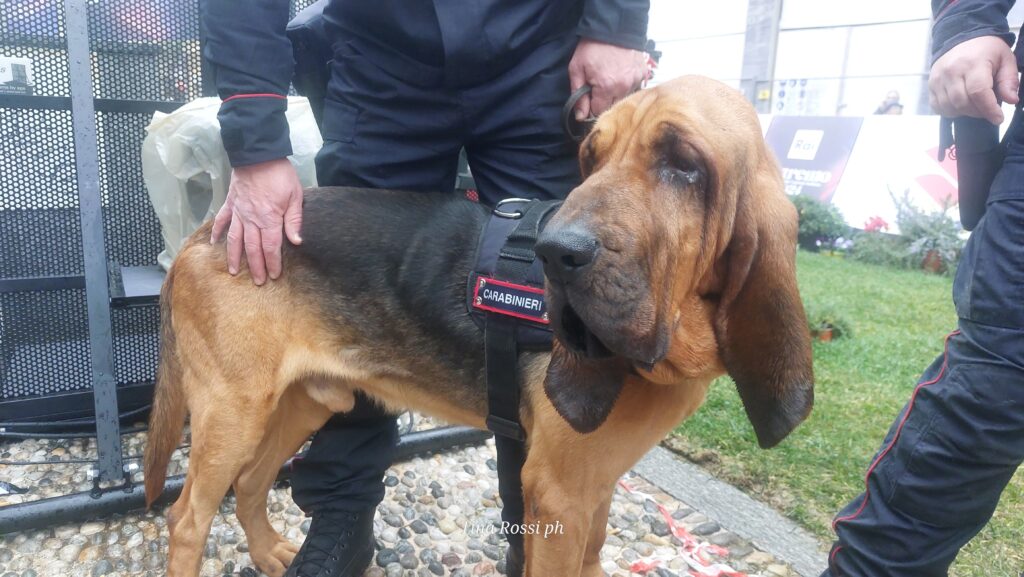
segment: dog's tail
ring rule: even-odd
[[[161,321],[159,363],[150,418],[148,436],[144,454],[145,492],[147,510],[163,491],[170,459],[181,439],[187,411],[187,405],[182,387],[182,374],[171,316],[171,305],[174,274],[171,270],[161,290]]]

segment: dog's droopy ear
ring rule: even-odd
[[[795,210],[781,191],[781,183],[769,176],[762,175],[754,184],[767,189],[740,194],[732,240],[727,251],[728,275],[715,324],[721,355],[726,369],[735,382],[746,411],[762,448],[774,447],[808,416],[813,404],[813,373],[810,337],[796,282],[795,263],[797,218]]]
[[[567,421],[574,430],[583,434],[593,432],[607,419],[622,389],[625,379],[632,367],[627,360],[615,356],[597,359],[586,358],[567,351],[556,340],[544,384],[545,393],[561,417]]]

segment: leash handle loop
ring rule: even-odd
[[[577,143],[581,142],[589,133],[597,119],[596,116],[591,115],[591,117],[583,121],[576,121],[574,109],[579,100],[584,96],[591,93],[592,88],[589,84],[584,84],[571,95],[563,107],[562,112],[563,130],[567,136]]]

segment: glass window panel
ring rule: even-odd
[[[686,74],[699,74],[725,81],[738,86],[738,80],[741,76],[744,42],[744,34],[699,39],[671,41],[657,46],[663,53],[654,81],[655,84]]]
[[[899,0],[860,0],[854,3],[847,0],[784,0],[781,23],[782,29],[830,26],[843,26],[917,19],[929,20],[931,16],[930,2]]]
[[[775,78],[837,78],[841,76],[847,41],[847,28],[835,29],[806,30],[798,31],[784,31],[780,33],[777,52]]]
[[[858,27],[850,28],[850,50],[847,62],[846,75],[854,77],[917,74],[924,73],[928,64],[928,51],[930,31],[930,23],[923,21]]]
[[[704,0],[651,0],[648,36],[660,44],[664,41],[744,33],[746,28],[747,0],[717,0],[711,3]]]

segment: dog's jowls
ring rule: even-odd
[[[777,165],[765,146],[754,110],[735,90],[705,78],[685,77],[630,96],[602,116],[579,152],[584,179],[548,224],[537,245],[548,277],[547,296],[557,339],[550,354],[524,353],[520,361],[524,392],[521,413],[529,438],[523,480],[527,523],[562,523],[563,534],[525,538],[526,576],[601,576],[599,558],[614,483],[658,440],[701,405],[710,381],[726,371],[733,377],[761,446],[776,445],[809,414],[813,399],[810,344],[795,278],[796,211],[785,197]],[[233,486],[252,559],[268,576],[280,577],[298,549],[272,529],[266,515],[266,496],[281,464],[335,412],[351,410],[358,389],[391,409],[413,409],[453,422],[483,427],[486,405],[482,335],[464,310],[466,282],[476,238],[487,214],[484,207],[446,195],[326,188],[306,192],[302,246],[286,248],[283,278],[256,288],[246,273],[228,275],[223,244],[209,244],[209,226],[199,230],[183,249],[168,276],[162,292],[162,338],[158,381],[146,454],[146,495],[150,504],[162,491],[169,456],[179,441],[186,416],[191,414],[192,452],[184,490],[169,512],[169,576],[196,576],[210,525],[224,494]]]

